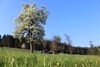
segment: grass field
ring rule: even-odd
[[[0,48],[0,67],[100,67],[100,56],[92,56],[86,55],[88,56],[84,55],[76,55],[60,54],[43,54],[37,53],[33,54],[31,53],[27,50],[18,49],[14,48],[16,49],[10,48]]]

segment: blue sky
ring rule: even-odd
[[[21,10],[22,8],[22,4],[25,3],[30,3],[35,2],[38,8],[39,7],[42,5],[45,5],[49,14],[45,27],[45,36],[46,34],[45,38],[52,39],[53,36],[56,35],[60,36],[62,39],[62,41],[65,41],[65,37],[64,36],[65,34],[69,35],[72,41],[74,46],[90,46],[89,43],[89,41],[93,41],[93,44],[98,45],[100,45],[100,0],[0,0],[0,33],[1,35],[6,34],[12,34],[13,31],[15,27],[14,20],[15,18]]]

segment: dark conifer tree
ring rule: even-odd
[[[0,36],[0,48],[1,46],[1,34]]]

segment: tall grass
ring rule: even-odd
[[[0,67],[100,67],[100,56],[92,56],[86,55],[88,56],[80,55],[75,55],[59,54],[44,54],[37,53],[33,54],[28,52],[30,51],[26,50],[17,49],[9,48],[5,48],[1,49],[0,47]]]

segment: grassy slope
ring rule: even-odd
[[[38,54],[40,53],[33,54],[28,51],[29,50],[18,49],[14,48],[16,49],[10,48],[3,48],[3,51],[2,48],[0,48],[0,67],[5,67],[3,66],[8,67],[100,67],[100,56],[91,56],[87,55],[89,56],[79,55],[74,55],[60,54],[52,55],[54,54],[49,55],[51,54]]]

